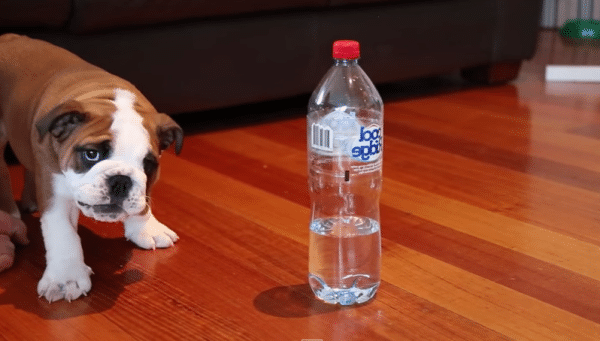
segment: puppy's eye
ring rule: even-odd
[[[83,155],[86,161],[92,162],[96,162],[99,161],[100,157],[100,153],[96,150],[90,149],[89,150],[85,150],[83,153]]]

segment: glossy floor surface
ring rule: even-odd
[[[382,255],[382,284],[374,302],[344,309],[316,301],[307,284],[309,197],[307,187],[304,104],[253,106],[216,112],[217,119],[178,116],[187,133],[182,155],[164,154],[161,178],[153,193],[154,214],[182,237],[172,249],[144,251],[124,240],[121,226],[82,219],[79,228],[87,264],[94,270],[92,290],[88,296],[70,303],[61,301],[50,304],[37,296],[35,288],[46,263],[37,217],[26,217],[32,244],[18,248],[15,266],[0,274],[0,339],[13,340],[319,340],[600,340],[600,95],[600,84],[550,84],[543,81],[544,64],[600,64],[600,48],[566,46],[553,31],[541,32],[537,56],[525,63],[517,80],[503,86],[478,87],[447,77],[405,82],[380,89],[385,99],[384,187],[381,199]],[[21,167],[12,166],[16,194],[22,186]]]

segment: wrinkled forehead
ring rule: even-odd
[[[112,116],[112,123],[110,127],[110,131],[113,136],[113,151],[111,159],[118,161],[140,163],[149,151],[153,149],[150,142],[152,138],[144,122],[144,118],[137,108],[135,95],[129,91],[123,90],[116,90],[114,102],[115,110]]]

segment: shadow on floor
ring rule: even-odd
[[[287,286],[280,286],[262,292],[256,296],[253,303],[256,309],[261,312],[271,316],[287,318],[298,318],[329,313],[357,307],[355,306],[343,306],[326,304],[315,297],[308,283],[304,284],[300,284]],[[368,305],[371,301],[360,305],[361,306]]]
[[[80,225],[78,230],[82,241],[86,264],[90,266],[94,272],[92,276],[92,289],[87,297],[83,297],[71,302],[61,301],[49,303],[43,298],[38,297],[37,290],[37,283],[42,276],[45,266],[44,248],[38,218],[24,215],[23,219],[27,226],[30,244],[24,247],[17,247],[17,255],[14,266],[4,272],[0,278],[0,307],[4,305],[11,305],[18,309],[34,314],[49,320],[58,320],[102,312],[112,308],[127,285],[140,281],[144,278],[144,274],[136,269],[123,269],[131,258],[133,246],[123,238],[106,238],[98,235],[84,226]]]

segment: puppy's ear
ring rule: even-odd
[[[159,114],[158,118],[157,127],[157,135],[159,140],[159,144],[160,152],[170,147],[175,142],[175,151],[178,156],[181,151],[183,144],[183,131],[181,127],[169,116],[165,114]]]
[[[77,127],[84,123],[88,120],[88,115],[84,111],[83,106],[78,101],[70,100],[57,106],[41,118],[36,123],[36,127],[38,131],[40,142],[49,133],[60,142],[65,141]]]

